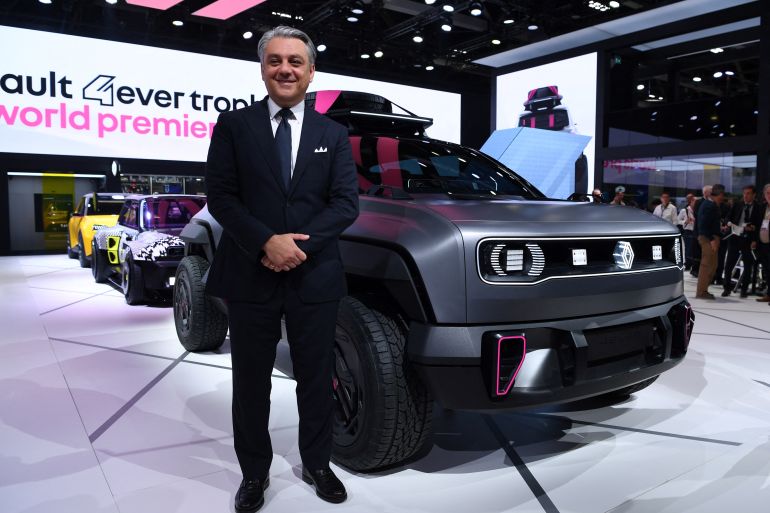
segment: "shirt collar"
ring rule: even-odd
[[[294,118],[300,120],[304,114],[305,106],[304,99],[297,104],[290,108],[294,116]],[[276,103],[268,96],[267,103],[271,121],[275,117],[282,108]]]

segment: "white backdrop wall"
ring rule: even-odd
[[[593,138],[584,151],[588,161],[588,191],[593,189],[594,148],[596,109],[596,91],[597,53],[592,53],[498,76],[496,84],[496,129],[512,128],[518,126],[519,114],[524,110],[523,103],[527,99],[529,90],[555,85],[563,97],[562,102],[567,108],[577,134],[588,136]]]
[[[123,43],[0,26],[0,48],[4,48],[0,66],[0,152],[190,161],[205,161],[212,129],[219,112],[245,106],[264,97],[266,90],[260,76],[259,63]],[[461,98],[459,94],[326,73],[317,72],[309,90],[338,89],[362,91],[381,95],[416,114],[434,118],[434,125],[428,130],[429,136],[454,142],[460,142]],[[324,67],[322,55],[317,66]]]

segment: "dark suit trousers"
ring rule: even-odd
[[[233,399],[232,408],[235,450],[244,477],[263,478],[268,475],[273,453],[268,427],[270,404],[271,376],[276,354],[276,347],[281,335],[281,316],[285,315],[286,327],[294,373],[297,383],[296,393],[299,416],[299,448],[303,465],[311,469],[327,467],[331,455],[334,408],[332,381],[334,355],[333,351],[338,301],[309,304],[302,302],[287,280],[283,280],[270,300],[264,303],[246,302],[228,302],[233,379]]]
[[[723,281],[724,290],[731,290],[731,276],[740,256],[744,265],[744,270],[740,284],[742,292],[747,292],[751,279],[753,268],[755,261],[751,251],[751,242],[747,237],[733,236],[727,239],[727,252],[724,270]]]

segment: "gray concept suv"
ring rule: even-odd
[[[504,165],[473,149],[428,138],[423,133],[432,120],[396,110],[387,99],[363,93],[326,91],[308,94],[307,105],[347,125],[359,174],[360,216],[339,240],[350,294],[341,303],[337,322],[336,369],[332,379],[337,407],[333,456],[338,463],[361,472],[394,465],[417,455],[429,436],[434,400],[447,409],[506,410],[610,394],[622,397],[643,388],[684,359],[695,318],[683,292],[683,249],[676,227],[637,209],[549,199]],[[222,229],[204,208],[182,231],[186,256],[177,269],[173,310],[179,339],[190,352],[219,349],[227,334],[226,307],[220,299],[204,296],[204,281]]]

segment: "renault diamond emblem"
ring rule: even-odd
[[[631,244],[626,241],[618,241],[615,247],[613,255],[616,265],[622,269],[627,270],[631,269],[634,259],[634,253]]]

